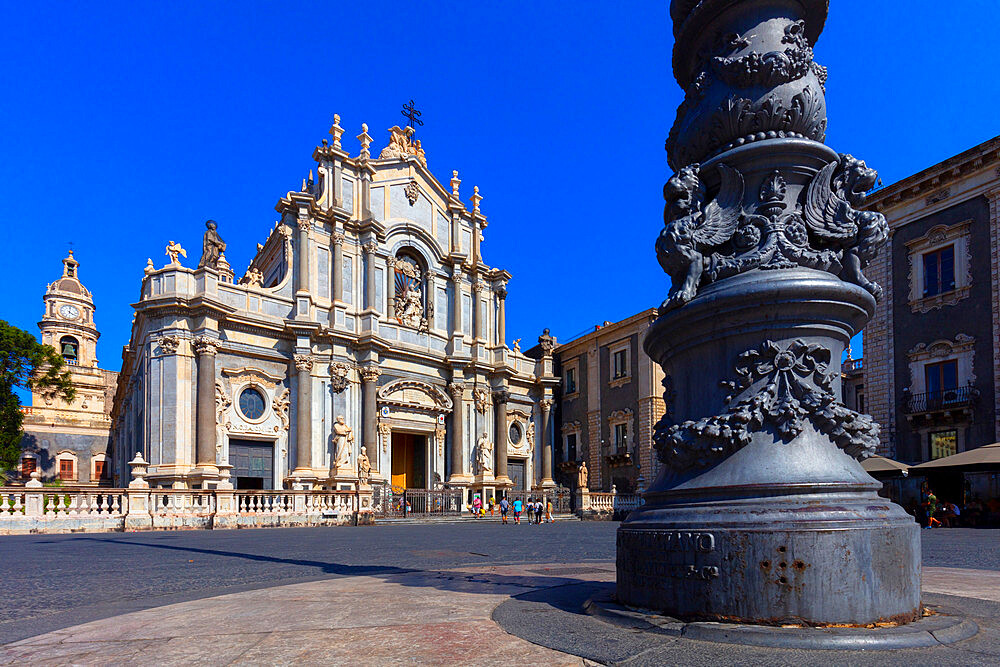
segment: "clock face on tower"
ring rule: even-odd
[[[62,305],[59,309],[59,313],[63,318],[72,320],[77,319],[80,313],[77,307],[68,304]]]

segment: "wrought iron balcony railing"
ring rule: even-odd
[[[909,395],[904,397],[904,411],[909,414],[957,409],[971,406],[978,396],[978,392],[972,385],[958,388]]]

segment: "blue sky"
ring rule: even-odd
[[[387,128],[401,122],[400,106],[413,97],[427,124],[418,131],[432,171],[444,182],[458,168],[465,200],[479,184],[488,221],[484,260],[511,272],[507,335],[532,342],[545,326],[563,341],[604,320],[617,320],[661,302],[669,283],[654,259],[653,242],[662,224],[662,185],[670,174],[662,146],[682,96],[669,70],[672,39],[666,2],[407,3],[7,3],[0,33],[0,92],[0,180],[5,236],[0,248],[0,317],[36,334],[45,285],[57,277],[70,240],[81,263],[81,277],[97,298],[101,367],[118,369],[147,256],[162,266],[167,239],[179,240],[197,258],[204,219],[216,219],[233,267],[241,273],[276,218],[274,204],[315,166],[309,157],[339,112],[352,156],[362,121],[368,123],[376,151],[387,143]],[[995,118],[1000,96],[993,74],[1000,66],[993,34],[1000,10],[994,1],[835,2],[815,57],[828,68],[829,146],[865,159],[890,183],[1000,133]]]

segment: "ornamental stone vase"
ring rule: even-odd
[[[879,621],[909,622],[919,617],[920,550],[918,525],[901,508],[876,494],[882,486],[862,469],[859,461],[875,452],[880,430],[870,417],[850,410],[840,402],[840,358],[849,341],[871,317],[882,290],[861,272],[888,237],[883,216],[859,209],[878,176],[861,161],[825,147],[824,69],[812,61],[812,48],[826,18],[826,3],[812,0],[676,0],[670,5],[675,27],[674,73],[687,93],[668,141],[669,162],[676,172],[665,186],[665,224],[655,244],[658,261],[673,281],[671,289],[645,339],[644,349],[664,370],[666,413],[653,434],[661,471],[645,494],[645,505],[630,514],[618,531],[617,596],[622,603],[685,617],[756,623],[867,624]]]

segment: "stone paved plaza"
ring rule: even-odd
[[[923,531],[924,603],[973,615],[982,629],[975,638],[947,647],[901,652],[844,653],[755,648],[646,635],[611,625],[581,613],[580,602],[614,581],[615,523],[566,521],[542,526],[504,526],[495,521],[467,521],[460,523],[382,525],[368,528],[292,529],[27,536],[0,539],[0,566],[5,586],[0,616],[0,664],[107,664],[136,662],[238,664],[345,663],[364,655],[370,665],[410,661],[421,664],[583,664],[583,659],[619,664],[739,662],[743,664],[816,664],[832,658],[853,663],[994,664],[1000,628],[991,626],[1000,608],[1000,551],[997,531],[961,529]]]

